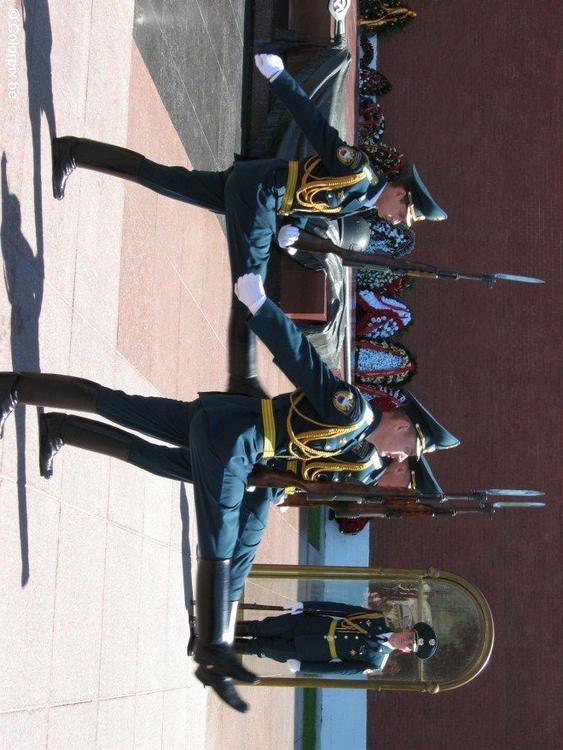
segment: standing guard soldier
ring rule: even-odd
[[[193,482],[200,554],[197,575],[196,599],[198,636],[194,657],[199,666],[195,675],[238,711],[248,710],[231,683],[233,679],[252,683],[256,677],[238,663],[231,644],[237,604],[266,520],[268,502],[275,493],[258,491],[255,502],[247,491],[247,479],[254,466],[274,460],[294,463],[293,469],[312,479],[322,471],[341,472],[371,485],[384,472],[387,461],[459,444],[410,393],[406,407],[387,413],[371,407],[358,389],[335,376],[303,335],[272,301],[266,298],[260,276],[249,273],[238,280],[235,290],[240,302],[253,313],[248,324],[274,355],[277,365],[299,390],[267,400],[231,393],[202,393],[191,403],[166,398],[133,396],[72,376],[37,373],[0,373],[0,435],[7,418],[18,403],[92,412],[118,424],[179,447],[159,446],[106,423],[56,412],[40,415],[40,472],[50,478],[56,453],[66,444],[109,455],[164,477]]]
[[[351,675],[380,673],[384,668],[391,653],[396,649],[405,653],[415,653],[419,659],[427,659],[434,655],[438,647],[436,634],[428,623],[420,622],[396,632],[388,624],[382,612],[342,603],[314,601],[297,602],[288,614],[238,622],[236,626],[235,648],[240,653],[287,663],[292,672]]]
[[[446,213],[434,202],[414,166],[406,169],[399,181],[390,183],[375,171],[367,155],[358,148],[346,144],[327,122],[304,92],[284,68],[281,58],[266,53],[255,57],[260,72],[269,80],[272,90],[287,107],[318,155],[301,162],[274,158],[262,160],[238,161],[223,172],[208,172],[160,165],[131,150],[100,142],[74,137],[56,138],[52,144],[54,198],[63,199],[67,178],[77,166],[111,174],[137,182],[161,194],[225,215],[233,281],[245,273],[259,273],[265,280],[271,242],[276,235],[279,221],[289,222],[294,228],[279,241],[285,246],[295,241],[299,227],[303,227],[311,214],[337,218],[376,208],[381,217],[394,224],[404,221],[408,224],[425,219],[436,221],[447,218]],[[229,391],[264,396],[256,377],[254,336],[245,325],[246,311],[235,299],[229,326]]]

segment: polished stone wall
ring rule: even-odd
[[[390,521],[372,523],[372,562],[399,567],[434,565],[454,571],[480,587],[493,608],[497,640],[490,665],[470,686],[436,697],[395,694],[372,698],[368,721],[370,750],[389,748],[519,750],[560,745],[560,667],[556,657],[561,616],[560,389],[558,366],[560,318],[560,172],[556,134],[560,124],[555,86],[557,75],[556,3],[550,2],[469,2],[428,3],[411,0],[418,17],[402,32],[382,40],[379,51],[380,67],[395,89],[382,100],[387,126],[383,141],[397,145],[416,163],[436,198],[450,214],[446,224],[419,227],[414,259],[468,271],[504,271],[542,277],[548,282],[542,287],[500,283],[492,290],[472,282],[418,281],[410,300],[416,324],[403,340],[418,358],[418,371],[411,388],[462,441],[462,447],[430,459],[443,488],[527,487],[545,489],[548,505],[544,511],[507,511],[493,520],[461,518],[443,522]]]

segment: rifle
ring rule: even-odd
[[[311,233],[300,231],[298,241],[293,245],[296,249],[317,254],[324,254],[333,253],[340,257],[344,266],[355,268],[370,267],[385,268],[397,273],[417,278],[482,281],[491,289],[497,280],[502,280],[533,284],[541,284],[546,283],[541,279],[519,275],[499,273],[486,273],[472,274],[456,271],[447,271],[428,264],[392,259],[385,255],[379,255],[342,248],[327,239],[323,239]]]
[[[267,467],[256,466],[248,479],[248,485],[258,487],[296,487],[298,491],[288,496],[283,505],[289,507],[330,507],[334,512],[336,518],[393,518],[414,517],[419,518],[452,517],[462,514],[484,514],[492,518],[496,510],[512,508],[542,508],[546,503],[536,501],[496,500],[489,498],[504,497],[532,497],[543,496],[543,492],[533,490],[501,489],[475,490],[458,493],[448,492],[422,493],[410,488],[381,487],[351,482],[314,481],[303,479],[290,472],[276,471]]]

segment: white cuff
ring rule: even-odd
[[[301,668],[301,663],[299,660],[295,659],[290,659],[287,661],[287,665],[290,672],[295,673],[299,672]]]
[[[268,298],[264,295],[263,294],[260,298],[251,304],[250,304],[248,308],[252,315],[255,315],[257,312],[262,306],[266,300]]]

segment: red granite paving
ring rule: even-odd
[[[224,387],[226,380],[226,331],[230,283],[226,242],[217,218],[205,211],[157,195],[136,185],[127,185],[124,209],[119,318],[118,347],[160,391],[168,395],[183,394],[192,398],[198,390]],[[162,163],[192,167],[137,49],[133,45],[131,70],[128,145]],[[209,378],[200,360],[214,363]],[[185,350],[188,342],[190,357]]]
[[[231,285],[226,240],[218,218],[209,212],[159,196],[134,184],[127,184],[125,189],[119,298],[118,350],[164,395],[193,399],[199,390],[224,389],[227,378],[227,328]],[[244,717],[233,712],[208,692],[207,747],[231,750],[251,746],[263,748],[292,747],[294,694],[291,690],[276,691],[274,700],[270,690],[247,689],[242,691],[252,705],[252,711]],[[165,163],[190,167],[190,163],[137,49],[133,45],[130,85],[129,123],[127,145]],[[299,514],[294,508],[283,514],[274,509],[257,559],[261,562],[297,563],[298,559],[299,535]],[[271,395],[288,389],[289,383],[271,361],[271,354],[259,346],[259,371],[263,382]]]

